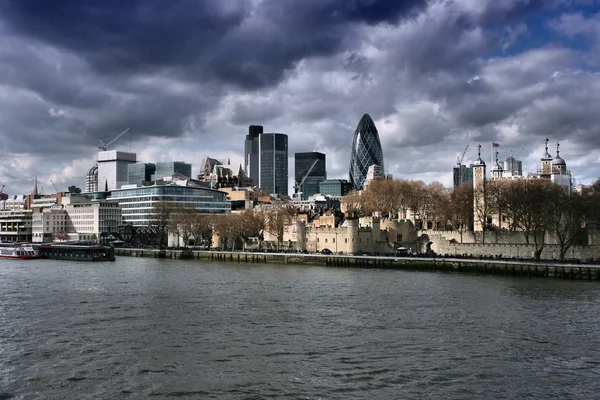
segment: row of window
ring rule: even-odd
[[[324,242],[327,243],[328,243],[328,238],[324,238]],[[361,243],[362,243],[362,238],[358,238],[358,242]],[[345,243],[348,243],[348,238],[344,238]],[[317,242],[320,242],[320,238],[318,236],[317,238]],[[335,238],[332,238],[332,243],[335,243]],[[370,242],[369,241],[368,237],[367,239],[366,237],[366,243]],[[355,238],[352,238],[352,242],[355,242]]]

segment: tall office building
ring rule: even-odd
[[[374,164],[380,166],[384,175],[384,165],[383,154],[378,132],[372,119],[368,114],[364,114],[356,128],[353,140],[351,152],[349,174],[350,181],[353,185],[354,189],[359,190],[363,189],[369,167]]]
[[[473,182],[473,166],[468,166],[461,164],[457,164],[453,169],[453,187],[455,188],[469,183],[472,184]]]
[[[295,188],[297,193],[301,191],[301,199],[306,200],[312,195],[319,193],[319,183],[327,179],[326,166],[326,158],[325,154],[318,152],[304,152],[302,153],[295,153]]]
[[[259,181],[259,138],[263,131],[263,126],[257,125],[249,125],[249,131],[245,141],[244,164],[244,171],[249,178],[251,178],[254,185],[258,185]]]
[[[287,135],[279,133],[263,133],[263,126],[253,125],[249,127],[249,133],[246,137],[245,144],[245,155],[244,166],[246,175],[250,177],[253,183],[263,190],[271,194],[288,195],[288,139]]]
[[[190,179],[192,175],[192,168],[191,164],[179,161],[173,162],[162,162],[156,163],[155,171],[154,175],[151,180],[157,180],[161,179],[165,177],[171,177],[173,174],[178,173]]]
[[[504,162],[503,170],[504,172],[503,176],[521,176],[523,175],[522,166],[522,161],[515,159],[511,154]]]
[[[97,192],[98,190],[98,164],[95,164],[88,172],[87,176],[86,177],[86,183],[85,192]]]
[[[128,165],[136,163],[136,153],[124,152],[113,150],[108,151],[102,151],[98,152],[97,188],[99,191],[120,189],[121,186],[127,184],[128,176]]]
[[[134,164],[128,164],[128,184],[142,184],[142,182],[150,182],[156,171],[156,164],[152,163],[138,163]]]

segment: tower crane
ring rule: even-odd
[[[112,144],[113,143],[130,130],[130,128],[127,128],[110,141],[108,143],[104,144],[102,140],[100,139],[99,149],[103,151],[106,151],[108,146]]]
[[[302,187],[304,183],[318,162],[320,160],[314,160],[308,168],[301,172],[301,174],[304,173],[304,175],[301,175],[301,179],[300,182],[296,181],[295,182],[294,187],[296,192],[298,192]],[[305,173],[303,172],[306,171]]]
[[[457,155],[457,163],[459,166],[462,165],[463,160],[465,156],[467,150],[469,146],[469,144],[467,144],[463,152],[461,157],[459,158]]]
[[[463,183],[464,178],[463,176],[464,172],[464,168],[462,164],[467,150],[469,146],[469,144],[467,144],[461,156],[459,158],[457,155],[457,166],[459,170],[459,180],[458,184],[459,186],[463,185],[464,181]]]
[[[59,193],[59,191],[57,187],[51,178],[50,181],[51,182],[53,186],[56,191],[56,193]]]

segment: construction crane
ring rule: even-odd
[[[0,197],[3,193],[3,191],[5,187],[5,185],[3,184],[0,189]]]
[[[462,164],[467,150],[469,146],[469,144],[467,144],[460,158],[457,155],[457,166],[459,170],[459,179],[458,186],[459,186],[463,185],[463,181],[464,179],[463,175],[464,173],[464,169]]]
[[[461,157],[458,157],[457,155],[457,165],[462,165],[463,160],[465,156],[467,150],[469,146],[469,144],[467,144],[463,152]]]
[[[320,160],[315,160],[309,167],[301,172],[301,179],[300,182],[296,181],[295,182],[294,187],[297,194],[301,189],[304,183],[318,162]],[[305,174],[304,172],[305,170],[306,172]],[[304,175],[302,175],[302,173],[304,173]]]
[[[104,144],[102,140],[100,138],[100,142],[99,149],[103,151],[106,151],[108,146],[112,144],[113,143],[130,130],[130,128],[127,128],[109,142],[105,144]]]
[[[56,191],[56,193],[59,193],[59,191],[57,187],[51,178],[50,181],[51,182],[53,186]]]

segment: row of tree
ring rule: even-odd
[[[462,237],[464,232],[473,230],[475,221],[484,228],[480,239],[485,243],[486,232],[506,230],[523,233],[526,243],[535,245],[535,257],[539,259],[543,250],[548,232],[554,236],[560,248],[560,258],[564,259],[567,251],[582,235],[586,230],[600,228],[600,180],[580,191],[570,191],[564,187],[543,179],[487,180],[485,188],[478,188],[474,191],[472,185],[465,185],[452,189],[446,189],[439,181],[427,185],[421,181],[399,180],[373,180],[363,192],[350,192],[344,199],[345,210],[356,212],[360,215],[371,215],[377,211],[384,217],[404,219],[412,217],[422,229],[425,223],[435,228],[457,230]],[[474,202],[475,197],[482,201]]]
[[[249,210],[239,213],[212,215],[198,213],[193,205],[181,205],[168,202],[157,202],[154,207],[150,224],[159,236],[160,248],[165,247],[168,233],[176,234],[181,240],[184,248],[193,243],[197,245],[203,244],[211,248],[213,234],[219,236],[222,248],[235,248],[237,243],[243,242],[243,246],[250,237],[262,237],[266,231],[276,237],[279,245],[283,240],[285,226],[293,219],[293,210],[285,205],[274,205],[261,209]]]

